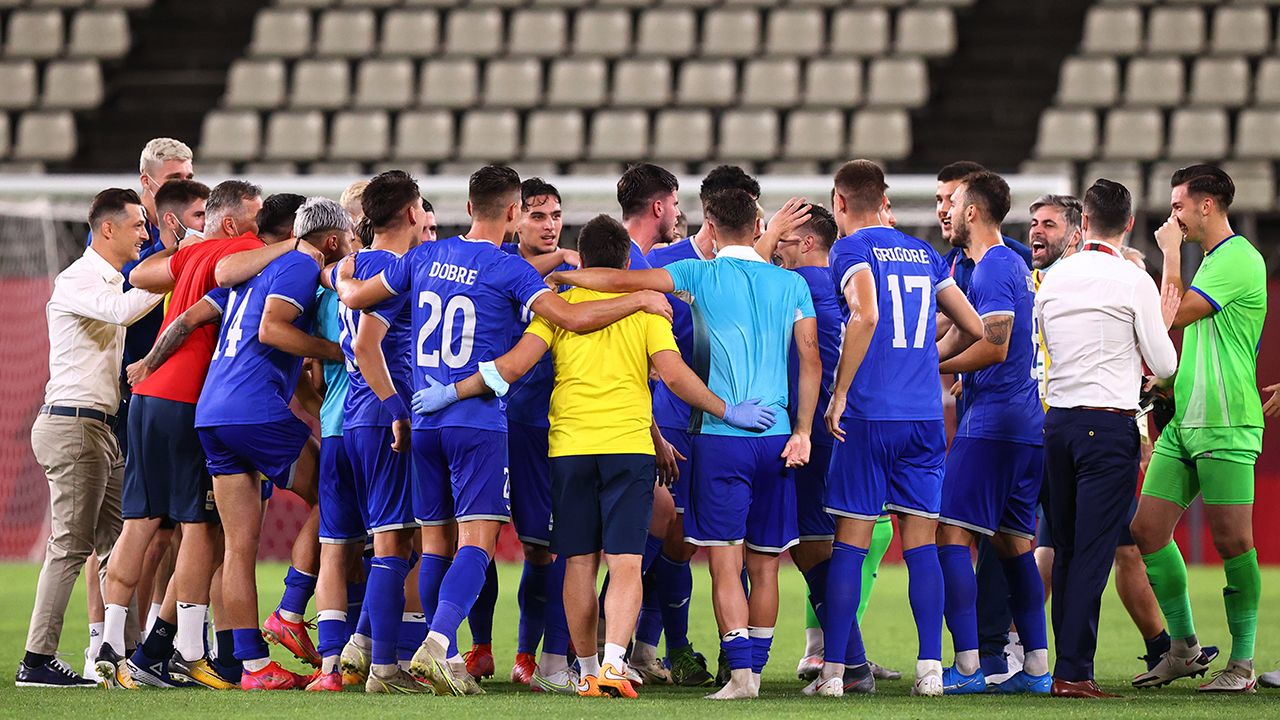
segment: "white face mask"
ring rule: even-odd
[[[180,243],[193,237],[198,238],[203,238],[203,234],[201,232],[186,226],[179,220],[175,219],[182,232],[178,240],[179,245]]]

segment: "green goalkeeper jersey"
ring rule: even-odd
[[[1209,252],[1193,278],[1190,289],[1205,298],[1214,309],[1213,313],[1194,322],[1186,328],[1174,387],[1176,404],[1175,422],[1185,428],[1216,427],[1263,427],[1263,417],[1259,392],[1256,386],[1257,355],[1267,307],[1265,262],[1260,254],[1245,237],[1235,234]]]

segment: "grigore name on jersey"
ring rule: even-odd
[[[872,248],[875,257],[882,262],[909,262],[928,265],[931,261],[925,249],[896,247],[885,248],[881,247]]]
[[[459,266],[452,264],[433,261],[429,271],[429,277],[442,279],[468,285],[474,285],[478,270]]]

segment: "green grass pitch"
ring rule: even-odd
[[[456,712],[472,717],[636,718],[649,717],[747,718],[869,716],[880,718],[991,718],[996,715],[1039,719],[1100,716],[1181,720],[1189,718],[1280,718],[1280,690],[1263,690],[1251,697],[1197,697],[1191,680],[1161,690],[1135,691],[1127,685],[1129,677],[1139,671],[1143,644],[1112,590],[1104,596],[1097,667],[1101,685],[1126,697],[1115,701],[1087,701],[1046,698],[975,696],[947,698],[912,698],[909,680],[880,683],[876,696],[821,699],[803,697],[793,671],[803,646],[803,581],[795,569],[784,565],[781,589],[782,612],[760,699],[719,704],[703,700],[701,689],[643,688],[638,701],[584,699],[537,695],[505,681],[514,651],[519,565],[503,565],[495,638],[499,677],[485,682],[488,695],[471,698],[365,696],[357,692],[318,696],[301,692],[253,694],[238,692],[143,690],[133,693],[92,690],[15,689],[9,680],[21,657],[38,567],[24,564],[0,564],[0,666],[6,674],[0,685],[0,718],[105,718],[186,717],[209,718],[372,718],[419,717]],[[884,567],[863,626],[871,658],[910,676],[914,667],[915,635],[906,595],[906,573],[901,565]],[[1212,566],[1192,569],[1191,584],[1199,634],[1206,643],[1222,645],[1225,659],[1229,644],[1221,602],[1222,569]],[[1280,569],[1266,569],[1260,618],[1257,661],[1259,671],[1273,669],[1280,657]],[[709,582],[703,566],[696,566],[691,640],[714,661],[717,645],[708,594]],[[62,643],[63,656],[79,670],[86,637],[82,591],[74,596]],[[264,614],[278,599],[285,567],[265,564],[258,571]],[[277,653],[286,666],[302,671],[301,663]],[[944,638],[944,655],[950,658],[949,638]]]

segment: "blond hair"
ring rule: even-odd
[[[139,164],[139,174],[146,174],[157,166],[169,160],[190,161],[194,158],[191,148],[181,141],[172,138],[162,137],[150,140],[144,147],[141,153]]]
[[[363,217],[362,200],[363,194],[370,181],[368,180],[357,180],[349,185],[342,193],[339,199],[339,203],[354,220]]]

